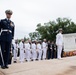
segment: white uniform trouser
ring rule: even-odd
[[[45,48],[43,48],[43,59],[47,58],[46,57],[46,53],[47,49]]]
[[[57,58],[60,59],[61,57],[62,50],[62,46],[58,45],[57,48]]]
[[[17,61],[17,50],[14,50],[14,61]]]
[[[26,51],[24,54],[24,59],[26,59]]]
[[[28,61],[32,60],[29,58],[31,58],[31,54],[30,50],[26,50],[26,60]]]
[[[32,59],[35,60],[37,59],[37,54],[36,50],[32,50]]]
[[[20,50],[20,62],[24,62],[24,50]]]
[[[38,60],[41,60],[42,54],[42,50],[38,50],[38,55],[39,53],[38,57]]]

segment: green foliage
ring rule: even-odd
[[[29,33],[30,39],[33,40],[39,40],[41,36],[40,35],[38,32],[31,32],[33,33]]]
[[[63,29],[63,34],[74,33],[76,33],[76,24],[75,23],[70,20],[72,19],[64,18],[59,18],[57,19],[55,20],[57,21],[50,21],[46,23],[43,24],[45,25],[41,25],[40,22],[37,26],[37,30],[36,28],[37,33],[36,35],[36,33],[36,32],[31,33],[29,35],[31,39],[37,39],[35,38],[42,39],[46,38],[48,40],[55,40],[58,29],[61,28]],[[37,35],[38,33],[39,34],[39,38]]]

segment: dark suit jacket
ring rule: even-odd
[[[11,34],[9,31],[7,32],[3,31],[5,32],[2,32],[0,37],[1,41],[4,41],[11,42],[14,37],[14,30],[15,26],[13,22],[10,20],[9,21],[6,19],[2,19],[0,22],[0,33],[2,29],[3,30],[9,30],[11,31]]]

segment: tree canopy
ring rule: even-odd
[[[57,32],[58,34],[58,29],[61,28],[63,29],[63,34],[76,33],[76,25],[71,19],[65,18],[57,18],[56,21],[50,21],[46,23],[45,23],[42,25],[41,23],[37,24],[37,28],[36,28],[35,32],[33,32],[29,33],[29,35],[32,40],[37,39],[37,40],[41,40],[45,38],[48,40],[55,40],[56,36]]]

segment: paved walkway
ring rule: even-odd
[[[0,75],[76,75],[76,56],[73,57],[63,58],[63,60],[56,60],[58,59],[48,60],[37,61],[31,62],[26,62],[22,64],[21,63],[13,64],[11,65],[9,69],[5,69],[5,70],[0,69],[1,73],[0,71]]]

